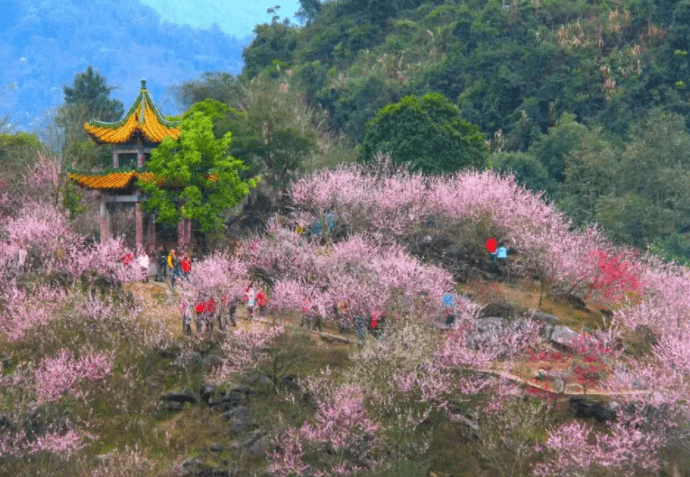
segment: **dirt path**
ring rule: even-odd
[[[139,319],[149,327],[153,326],[154,330],[169,338],[179,337],[183,335],[179,305],[180,297],[171,290],[169,284],[150,281],[148,283],[132,282],[125,285],[125,289],[132,292],[141,307]],[[563,396],[590,396],[609,397],[625,395],[647,395],[652,391],[644,390],[610,391],[593,388],[589,388],[586,393],[578,383],[569,383],[562,392],[557,392],[552,381],[537,381],[532,377],[527,378],[502,369],[503,363],[494,363],[493,368],[476,370],[537,389]],[[307,333],[316,338],[315,343],[322,342],[343,344],[350,345],[356,343],[355,339],[343,335],[336,330],[327,329],[323,332],[305,329],[290,323],[296,322],[296,318],[292,316],[292,320],[284,320],[286,327],[298,332]],[[270,317],[248,319],[244,307],[239,307],[237,327],[249,329],[259,324],[264,325],[272,325],[276,322]],[[528,363],[516,363],[523,366]]]

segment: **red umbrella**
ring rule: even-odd
[[[491,253],[495,253],[497,249],[497,242],[495,238],[491,237],[486,241],[485,245],[487,250]]]

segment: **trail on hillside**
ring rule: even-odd
[[[149,281],[148,283],[134,282],[126,284],[125,288],[133,294],[141,309],[139,318],[145,326],[158,325],[153,328],[163,332],[166,338],[172,339],[184,336],[182,328],[179,297],[170,287],[168,283]],[[650,390],[627,390],[613,391],[590,387],[585,392],[578,383],[566,383],[565,389],[558,392],[555,388],[552,380],[537,380],[532,377],[521,376],[503,368],[506,363],[496,362],[490,368],[478,369],[472,368],[473,371],[489,374],[528,387],[560,396],[582,396],[601,397],[628,396],[637,395],[642,396],[650,394]],[[278,320],[282,321],[283,325],[295,332],[306,333],[318,339],[328,345],[336,343],[340,345],[356,345],[357,341],[352,336],[341,333],[338,329],[323,328],[327,331],[312,330],[297,325],[295,318],[274,318],[270,316],[249,319],[243,306],[239,308],[237,326],[241,328],[250,329],[258,325],[269,326],[276,324]],[[520,362],[511,364],[525,366],[536,372],[539,366],[531,366],[527,363]]]

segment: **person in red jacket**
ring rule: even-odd
[[[191,263],[192,265],[191,258],[187,255],[189,254],[185,254],[183,257],[181,264],[182,274],[183,274],[183,278],[188,279],[188,276],[191,271]]]
[[[260,317],[264,317],[265,315],[267,303],[267,299],[266,292],[262,289],[260,289],[256,297],[256,303],[259,309],[259,315]]]

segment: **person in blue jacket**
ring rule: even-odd
[[[507,260],[508,248],[504,245],[506,244],[502,242],[497,249],[495,253],[496,253],[496,260],[503,261]]]

